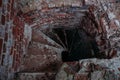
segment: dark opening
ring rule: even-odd
[[[95,40],[96,39],[91,38],[84,30],[76,28],[71,28],[67,29],[63,28],[53,28],[51,32],[47,32],[46,34],[56,42],[61,45],[61,46],[65,48],[65,51],[63,51],[61,57],[62,55],[62,58],[63,62],[70,61],[77,61],[81,59],[85,59],[89,58],[98,57],[99,53],[99,49]]]

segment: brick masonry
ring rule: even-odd
[[[101,69],[104,70],[108,67],[112,68],[112,71],[116,73],[111,74],[113,77],[115,74],[119,75],[119,66],[120,68],[119,64],[118,66],[120,53],[119,44],[119,35],[120,21],[119,9],[116,9],[116,6],[120,6],[118,2],[115,6],[114,4],[117,3],[112,0],[109,1],[105,0],[85,0],[86,2],[78,0],[61,0],[61,3],[57,0],[49,1],[50,0],[45,1],[43,0],[43,2],[40,0],[35,1],[27,0],[18,0],[20,1],[12,0],[0,0],[0,80],[13,80],[14,74],[15,73],[22,71],[49,71],[51,77],[51,71],[54,76],[54,72],[60,68],[62,64],[61,60],[60,59],[60,54],[63,49],[60,45],[56,43],[39,31],[41,29],[45,29],[50,26],[51,27],[58,25],[70,26],[71,25],[78,25],[78,20],[74,13],[69,14],[65,12],[69,8],[61,8],[64,6],[80,7],[86,4],[91,5],[88,9],[85,9],[85,11],[89,11],[89,14],[85,14],[90,18],[87,20],[83,18],[83,22],[88,24],[83,26],[86,26],[89,24],[90,28],[88,29],[85,28],[86,31],[87,29],[92,35],[92,31],[97,31],[98,35],[96,37],[97,44],[99,45],[99,49],[100,49],[102,54],[103,52],[110,60],[103,60],[99,61],[93,59],[91,62],[93,61],[94,64],[97,64],[97,62],[102,62],[97,66],[93,66],[98,68],[98,72],[94,70],[92,74],[91,75],[92,80],[94,80],[94,75],[95,77],[97,73],[99,76],[103,76],[104,71],[100,71]],[[83,61],[82,65],[80,60],[79,64],[81,68],[78,73],[74,73],[75,79],[76,80],[89,80],[89,72],[86,72],[86,70],[89,71],[89,61]],[[37,76],[38,80],[39,80],[43,79],[39,77],[36,75],[40,75],[45,76],[46,80],[49,80],[45,73],[35,73],[34,75],[30,73],[18,73],[20,80],[26,80],[25,76],[32,76],[35,78],[30,78],[34,80]],[[64,76],[67,78],[66,74],[64,71],[65,75],[61,78],[58,71],[58,76],[60,76],[59,80],[63,80]],[[114,78],[109,77],[105,79],[109,80]],[[96,23],[97,23],[98,30],[95,29]],[[63,13],[59,13],[61,9],[62,11],[63,9]],[[96,22],[93,26],[92,21]],[[113,66],[109,64],[114,63],[114,66]],[[110,75],[109,72],[108,70],[108,74],[105,75]],[[88,21],[91,18],[91,22]],[[43,63],[39,63],[43,61],[45,61]],[[57,7],[62,7],[58,9],[57,8]],[[117,79],[115,80],[119,80],[119,78]],[[68,19],[67,21],[65,20]],[[58,54],[55,53],[60,53]],[[50,69],[47,68],[49,67]],[[83,74],[81,73],[84,72]],[[20,77],[23,76],[22,78]],[[102,77],[97,77],[100,78]]]
[[[11,80],[9,79],[13,78],[13,74],[18,71],[19,71],[20,64],[22,56],[26,53],[26,49],[28,44],[30,40],[29,38],[31,35],[24,34],[25,31],[26,33],[26,29],[24,29],[25,27],[25,23],[23,19],[19,16],[16,14],[19,12],[19,8],[18,10],[16,3],[17,5],[17,1],[11,0],[0,0],[0,20],[1,18],[0,23],[0,66],[1,64],[0,69],[0,79],[3,80]],[[27,35],[27,37],[25,36]],[[28,33],[28,30],[27,31]]]

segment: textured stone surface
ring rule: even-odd
[[[76,72],[72,66],[73,66],[74,65],[76,64],[69,65],[68,63],[64,63],[61,68],[59,72],[57,73],[56,80],[64,80],[68,79],[73,80],[119,80],[120,78],[119,65],[120,67],[119,63],[120,59],[118,58],[113,59],[109,60],[105,59],[100,60],[98,59],[92,59],[80,60],[79,63],[79,67],[80,67]]]
[[[48,72],[50,73],[29,73],[25,72],[23,73],[18,73],[15,79],[16,80],[19,78],[19,80],[55,80],[55,75],[57,74],[53,73]]]

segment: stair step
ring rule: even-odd
[[[61,64],[59,63],[63,63],[61,61],[60,54],[62,50],[54,47],[46,46],[44,44],[36,43],[38,42],[34,42],[29,46],[28,51],[28,53],[24,57],[21,62],[22,62],[21,65],[20,71],[41,71],[39,72],[44,71],[56,71],[59,67]]]
[[[57,48],[61,48],[63,47],[50,38],[48,37],[50,36],[47,36],[42,32],[39,30],[33,30],[32,39],[32,41],[38,42],[43,44],[46,45],[52,46]]]
[[[48,72],[46,73],[42,72],[44,73],[40,72],[18,72],[15,77],[15,80],[55,80],[55,77],[56,73],[52,73]]]

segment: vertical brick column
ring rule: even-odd
[[[25,43],[29,43],[29,41],[25,41],[24,34],[24,27],[25,23],[23,19],[19,16],[22,14],[17,15],[19,12],[19,10],[17,6],[17,1],[15,0],[0,0],[0,75],[1,73],[0,78],[0,80],[14,80],[12,79],[15,72],[19,71],[20,63],[22,61],[20,61],[22,57],[25,52],[25,49],[28,44]]]

